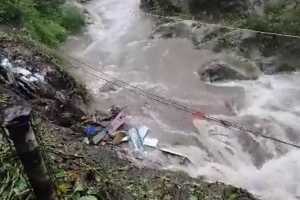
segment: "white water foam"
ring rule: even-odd
[[[193,176],[205,176],[211,181],[221,181],[245,188],[254,193],[259,195],[263,199],[281,200],[284,199],[295,200],[300,198],[300,176],[298,172],[300,168],[300,151],[290,147],[283,146],[287,153],[276,152],[276,148],[281,145],[273,142],[269,142],[264,139],[259,138],[255,139],[263,147],[265,151],[273,153],[273,158],[269,159],[260,167],[256,167],[251,160],[248,153],[243,150],[240,143],[233,138],[224,142],[232,147],[234,154],[229,155],[223,147],[224,143],[217,140],[212,136],[209,140],[204,141],[210,149],[218,149],[221,153],[223,157],[229,161],[229,165],[219,159],[215,162],[207,162],[202,166],[192,166],[185,168],[174,166],[169,167],[173,169],[181,169],[186,171]],[[268,133],[269,135],[289,141],[286,130],[280,129],[281,125],[294,129],[299,133],[300,129],[300,117],[291,112],[296,108],[300,108],[297,104],[298,95],[300,95],[300,90],[298,87],[300,78],[298,73],[290,75],[262,76],[258,81],[247,81],[223,83],[218,85],[231,87],[236,86],[242,87],[246,90],[248,106],[239,113],[239,118],[249,115],[274,120],[275,126],[278,125],[279,129],[274,128],[272,132]],[[205,132],[203,124],[197,126],[200,134]],[[296,144],[299,140],[290,141]],[[224,130],[216,132],[224,133]],[[195,151],[191,149],[187,151]]]

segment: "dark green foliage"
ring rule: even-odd
[[[207,12],[207,14],[219,15],[219,17],[222,16],[229,14],[242,15],[240,16],[247,14],[247,11],[246,13],[248,7],[247,3],[244,2],[246,1],[232,1],[208,0],[210,1],[204,0],[189,0],[189,8],[190,12],[194,15],[201,15],[201,12]]]
[[[5,0],[1,0],[0,5],[0,23],[18,25],[25,28],[25,31],[34,39],[53,47],[64,41],[69,33],[73,33],[79,31],[84,24],[84,19],[79,10],[71,5],[64,4],[64,0]]]
[[[279,72],[293,72],[297,70],[298,67],[299,69],[299,67],[292,65],[284,63],[285,64],[280,65],[278,69]]]
[[[71,32],[75,32],[79,31],[81,27],[85,24],[84,18],[80,15],[80,11],[75,7],[69,6],[64,6],[61,11],[61,18],[60,16],[61,21],[61,25]]]
[[[0,22],[3,23],[13,22],[17,22],[21,21],[22,16],[22,12],[16,7],[12,1],[8,0],[2,0],[0,3]]]
[[[30,200],[33,199],[32,191],[31,190],[29,184],[26,180],[24,175],[19,161],[13,149],[9,146],[7,141],[3,137],[5,133],[1,127],[0,132],[0,160],[1,164],[0,171],[0,199],[8,199],[21,200],[26,199]],[[1,97],[1,101],[6,96],[2,93]]]
[[[35,3],[32,1],[34,0],[1,0],[0,3],[0,22],[3,23],[10,23],[19,24],[23,22],[26,17],[30,14],[30,15],[34,15],[37,13],[35,12],[31,12],[36,10],[34,9]]]
[[[142,6],[147,7],[147,6],[150,8],[146,8],[146,10],[151,11],[160,15],[166,16],[171,15],[175,15],[180,13],[183,12],[181,8],[178,7],[173,5],[170,1],[162,0],[146,0],[142,1],[147,3],[142,3]]]
[[[40,41],[50,46],[57,46],[59,43],[64,41],[67,36],[67,33],[65,28],[58,24],[50,20],[44,19],[33,19],[29,22],[31,23],[26,23],[25,26],[32,38]]]
[[[298,35],[300,35],[300,7],[297,7],[291,6],[286,3],[278,3],[276,4],[270,5],[265,8],[265,14],[261,16],[255,16],[249,17],[242,22],[242,27],[245,28],[249,28],[261,31],[280,33]]]
[[[65,0],[35,0],[36,5],[36,9],[40,11],[41,13],[45,13],[45,12],[49,13],[49,11],[52,11],[56,9],[61,5],[65,3]]]

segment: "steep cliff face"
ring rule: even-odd
[[[205,17],[209,19],[221,19],[226,16],[247,16],[254,13],[259,13],[264,4],[264,0],[141,0],[142,7],[149,9],[153,9],[160,12],[174,13],[178,12],[183,13],[190,14],[196,17]]]

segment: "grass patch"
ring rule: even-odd
[[[12,150],[7,143],[3,141],[3,134],[5,134],[1,128],[0,133],[0,160],[1,164],[0,173],[0,183],[1,181],[0,189],[1,199],[8,199],[21,200],[26,199],[30,200],[34,198],[33,197],[32,191],[28,182],[25,177],[20,163],[14,151],[12,151]]]
[[[61,23],[62,26],[66,28],[66,30],[73,32],[78,32],[85,23],[84,19],[80,13],[80,11],[75,7],[65,5],[62,8],[59,19],[60,19]]]
[[[55,47],[66,39],[68,35],[74,33],[78,32],[85,23],[84,18],[79,9],[69,4],[64,3],[64,1],[58,0],[51,1],[37,0],[1,0],[0,5],[0,23],[5,24],[17,26],[24,29],[27,34],[34,39],[39,41],[52,47]]]

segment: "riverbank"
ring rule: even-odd
[[[122,151],[116,147],[110,145],[104,146],[88,146],[82,142],[83,137],[81,125],[81,118],[87,114],[84,109],[87,101],[85,89],[64,71],[63,62],[57,57],[39,47],[21,37],[2,33],[0,42],[1,50],[1,65],[6,69],[15,68],[19,69],[17,83],[10,81],[5,71],[1,70],[1,112],[21,102],[31,105],[34,111],[33,120],[34,128],[41,139],[42,150],[47,154],[47,161],[56,184],[58,193],[63,199],[79,199],[84,197],[103,199],[210,199],[255,199],[252,195],[241,189],[219,183],[207,183],[197,179],[193,179],[181,172],[173,172],[144,168],[139,168],[122,158]],[[3,191],[2,196],[16,199],[34,198],[20,169],[20,165],[15,165],[16,159],[15,155],[3,141],[1,147],[1,159],[5,163],[1,169],[1,177],[5,183],[2,187]]]

